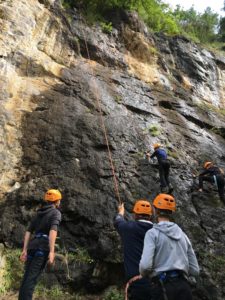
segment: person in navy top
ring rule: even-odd
[[[199,174],[199,192],[202,192],[203,188],[203,181],[206,181],[212,183],[212,184],[215,183],[218,190],[218,193],[221,201],[225,204],[224,189],[225,182],[224,177],[223,170],[216,166],[211,162],[205,162],[204,166],[204,170],[203,172]]]
[[[160,183],[161,192],[166,192],[171,193],[173,190],[169,180],[170,166],[169,160],[167,158],[167,154],[165,150],[160,147],[162,146],[158,143],[157,143],[153,145],[154,151],[154,152],[151,156],[149,152],[147,152],[146,156],[149,158],[153,159],[155,157],[157,158],[159,167],[159,171]]]
[[[133,210],[135,220],[131,221],[125,220],[124,216],[125,212],[124,208],[124,204],[119,205],[118,209],[118,213],[114,221],[114,225],[121,238],[123,246],[124,265],[127,284],[126,289],[127,294],[125,299],[134,300],[151,300],[151,295],[150,284],[148,279],[141,278],[139,272],[139,264],[143,248],[144,238],[147,231],[153,227],[153,223],[151,221],[152,210],[151,206],[149,202],[145,200],[138,200],[135,204]]]

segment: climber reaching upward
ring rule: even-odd
[[[118,209],[118,213],[114,221],[114,225],[121,238],[123,244],[124,260],[124,265],[126,278],[127,282],[126,291],[126,299],[133,300],[142,300],[151,299],[151,294],[149,280],[140,278],[139,269],[139,262],[141,258],[145,233],[152,228],[153,224],[151,221],[152,210],[151,206],[149,202],[145,200],[138,200],[135,204],[133,209],[134,217],[135,221],[129,221],[125,220],[124,216],[125,212],[123,204],[119,205]],[[127,292],[129,297],[127,299]]]
[[[218,193],[221,201],[225,204],[224,189],[225,182],[224,177],[223,170],[222,170],[211,162],[207,161],[206,163],[205,161],[204,168],[205,169],[199,176],[199,192],[202,192],[203,188],[203,181],[206,181],[216,185],[217,189],[218,189]]]
[[[159,170],[160,182],[161,192],[166,192],[171,193],[173,190],[169,180],[170,167],[170,163],[168,159],[167,158],[167,154],[165,150],[163,149],[159,143],[153,144],[154,152],[151,156],[149,151],[148,153],[147,151],[146,156],[149,160],[151,158],[152,160],[155,156],[157,158],[159,166]]]

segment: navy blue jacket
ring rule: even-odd
[[[150,157],[151,159],[155,157],[156,156],[158,160],[159,164],[162,160],[166,160],[167,158],[167,154],[165,150],[160,148],[157,148],[154,152]]]
[[[114,225],[122,240],[124,255],[124,264],[126,279],[128,280],[133,277],[139,274],[139,261],[140,263],[143,247],[145,234],[148,230],[152,228],[153,226],[152,222],[144,220],[132,221],[126,221],[122,215],[118,214],[115,219]]]
[[[219,167],[215,166],[212,166],[202,172],[199,176],[209,175],[210,176],[219,175],[223,174],[222,173]]]

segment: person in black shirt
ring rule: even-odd
[[[24,244],[20,260],[25,263],[25,271],[20,288],[19,295],[19,300],[31,300],[33,295],[34,289],[36,285],[38,278],[44,269],[47,262],[51,265],[54,261],[55,253],[55,243],[57,235],[58,227],[61,221],[61,213],[58,209],[62,196],[58,190],[52,189],[46,192],[44,197],[45,203],[42,208],[37,211],[37,215],[32,220],[25,234],[24,240]],[[33,233],[33,239],[30,238]]]
[[[151,206],[149,202],[145,200],[138,200],[135,204],[133,209],[135,221],[128,221],[124,219],[124,204],[119,205],[118,209],[118,213],[114,221],[114,225],[122,240],[124,256],[124,262],[125,274],[127,283],[126,288],[126,299],[133,300],[151,300],[151,293],[149,281],[148,279],[141,278],[139,272],[139,261],[140,261],[143,248],[144,238],[147,231],[153,227],[153,223],[151,221],[152,210]]]
[[[225,203],[224,191],[224,186],[225,184],[223,171],[218,167],[216,166],[211,162],[205,162],[204,167],[205,170],[199,175],[199,192],[202,192],[203,188],[203,181],[205,181],[209,182],[213,184],[215,183],[217,187],[219,196],[221,201],[224,203]]]

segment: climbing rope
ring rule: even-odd
[[[99,112],[100,118],[100,122],[103,132],[105,140],[107,146],[108,156],[109,161],[113,176],[114,188],[115,194],[117,199],[120,204],[122,203],[120,196],[118,182],[118,180],[116,176],[115,167],[113,162],[111,150],[110,149],[108,136],[106,128],[103,117],[103,115],[101,107],[101,102],[99,93],[98,88],[96,82],[95,74],[93,68],[91,69],[92,73],[93,74],[91,74],[94,79],[93,81],[94,95],[96,100],[97,106]],[[86,36],[83,29],[81,29],[82,34],[84,38],[84,40],[87,56],[89,60],[91,60],[88,46]],[[87,26],[86,22],[84,21],[86,26]],[[81,20],[81,15],[80,18]]]

